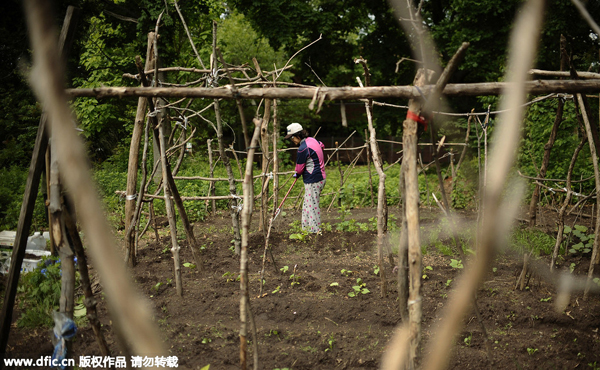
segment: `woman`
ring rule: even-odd
[[[298,177],[302,174],[305,190],[302,217],[302,229],[312,233],[321,233],[320,202],[320,194],[325,184],[326,174],[324,168],[323,144],[312,137],[309,137],[307,131],[298,123],[293,123],[287,126],[287,134],[284,139],[290,139],[295,145],[299,146],[297,154],[296,164],[294,177]]]

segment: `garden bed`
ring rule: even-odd
[[[386,298],[380,298],[379,276],[375,275],[376,257],[376,233],[372,228],[374,209],[354,209],[345,218],[345,230],[353,224],[351,231],[336,231],[342,221],[338,212],[325,213],[324,218],[332,227],[321,236],[302,241],[289,239],[299,214],[288,212],[277,219],[270,240],[277,268],[269,260],[265,269],[266,283],[263,296],[259,297],[259,280],[264,244],[262,233],[252,231],[249,244],[249,270],[251,306],[258,332],[260,369],[331,369],[378,368],[383,351],[400,320],[395,277],[387,260],[383,268],[389,279],[389,292]],[[161,231],[161,240],[157,242],[151,233],[141,243],[138,265],[133,269],[133,276],[139,289],[151,302],[156,322],[170,355],[178,356],[180,368],[197,370],[210,363],[212,369],[239,369],[239,359],[239,260],[231,251],[230,216],[222,213],[195,225],[195,233],[202,250],[203,269],[183,267],[184,298],[176,296],[169,237]],[[507,252],[495,259],[493,269],[478,293],[478,304],[490,341],[495,369],[574,368],[600,368],[600,320],[598,295],[593,295],[586,301],[575,294],[565,312],[556,312],[553,305],[557,293],[553,286],[534,277],[524,291],[514,289],[516,278],[522,267],[522,254]],[[427,342],[453,290],[456,277],[462,270],[452,260],[450,241],[436,240],[426,246],[428,239],[424,237],[423,284],[423,342]],[[475,313],[466,316],[464,328],[457,338],[449,368],[478,369],[489,367],[483,332]],[[50,328],[13,328],[9,342],[9,356],[34,358],[51,354]],[[90,327],[80,327],[73,345],[74,355],[101,355]],[[120,352],[104,302],[100,300],[100,315],[112,352],[116,355]],[[586,275],[590,259],[577,255],[566,257],[561,266],[573,266],[575,275]],[[436,209],[422,211],[422,225],[425,233],[438,227]],[[194,263],[189,248],[182,241],[181,262]],[[359,278],[369,292],[350,297]],[[391,241],[397,240],[397,230],[390,230]],[[390,208],[390,213],[398,218],[398,208]]]

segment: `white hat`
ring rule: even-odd
[[[291,123],[291,124],[287,126],[287,134],[284,139],[288,139],[293,135],[302,131],[303,131],[303,127],[298,123]]]

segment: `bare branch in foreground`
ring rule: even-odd
[[[73,198],[88,243],[92,261],[99,272],[113,319],[115,323],[113,327],[121,332],[130,342],[136,354],[158,355],[167,354],[153,325],[148,304],[135,290],[127,273],[122,259],[114,248],[114,241],[91,177],[82,140],[78,137],[73,125],[74,118],[68,106],[63,83],[64,79],[64,65],[57,52],[54,26],[52,22],[50,3],[43,0],[26,0],[25,7],[34,60],[31,82],[37,95],[48,113],[49,121],[63,179]]]

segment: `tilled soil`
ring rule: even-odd
[[[249,272],[251,309],[256,325],[259,369],[377,369],[390,338],[401,321],[398,311],[396,278],[387,259],[382,270],[388,281],[388,294],[382,298],[380,276],[374,273],[377,262],[375,231],[341,232],[333,230],[304,241],[290,239],[290,223],[300,215],[289,211],[275,222],[270,239],[275,265],[269,254],[265,266],[265,287],[260,295],[260,278],[265,242],[263,232],[252,231],[249,244]],[[561,312],[555,311],[556,287],[533,273],[524,290],[515,289],[516,278],[522,269],[522,258],[507,252],[497,257],[485,282],[476,295],[481,321],[474,310],[465,318],[463,330],[457,335],[449,367],[455,369],[585,369],[600,368],[600,317],[598,296],[593,294],[585,301],[581,295],[573,295],[567,308]],[[157,325],[170,355],[178,357],[180,368],[199,369],[210,363],[212,369],[239,369],[240,287],[238,280],[239,260],[231,250],[230,216],[222,213],[194,226],[199,245],[196,254],[202,261],[201,268],[183,267],[183,297],[178,297],[174,286],[173,263],[169,250],[170,238],[164,234],[158,242],[151,233],[144,240],[139,251],[139,262],[132,272],[136,285],[151,302]],[[450,266],[451,260],[459,258],[444,255],[431,246],[424,246],[422,346],[419,361],[436,353],[427,347],[433,330],[440,321],[462,269]],[[26,329],[13,326],[9,342],[8,356],[35,358],[52,353],[49,329]],[[84,325],[79,330],[72,346],[75,358],[100,354],[91,329]],[[121,353],[102,297],[99,307],[104,332],[115,356]],[[574,275],[586,275],[590,259],[566,257],[562,266],[575,265]],[[373,209],[361,209],[346,218],[365,223],[376,214]],[[182,240],[181,262],[194,263],[189,246]],[[369,293],[349,297],[359,277]],[[249,330],[248,363],[252,364],[253,336]],[[435,219],[423,212],[423,228],[433,225]],[[332,212],[323,218],[333,225],[339,221],[338,214]],[[388,239],[397,241],[397,231],[390,231]],[[546,265],[545,256],[538,261]]]

